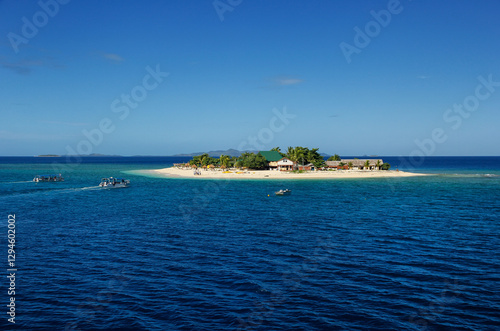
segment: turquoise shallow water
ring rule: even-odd
[[[498,157],[487,165],[456,167],[456,160],[447,160],[419,171],[432,171],[439,175],[414,178],[312,181],[240,181],[158,178],[136,175],[136,170],[166,167],[176,160],[163,158],[103,160],[98,163],[80,163],[64,174],[66,181],[62,183],[30,183],[34,175],[52,172],[51,163],[13,162],[0,164],[0,203],[2,214],[0,242],[6,247],[8,213],[16,213],[17,311],[16,326],[23,329],[61,329],[254,330],[425,330],[494,330],[500,328],[500,297],[497,290],[500,273],[499,247],[500,241],[500,182]],[[102,176],[124,176],[132,181],[132,187],[124,189],[98,189],[97,184]],[[280,188],[291,188],[293,194],[286,197],[266,196]],[[4,289],[0,298],[6,303],[10,299]],[[8,325],[5,316],[0,323]]]

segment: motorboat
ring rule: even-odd
[[[291,190],[287,189],[282,189],[274,193],[277,195],[289,195],[291,194]]]
[[[35,183],[42,182],[59,182],[64,181],[64,179],[61,174],[52,174],[50,175],[38,175],[34,177],[33,182],[37,182]]]
[[[130,183],[130,181],[122,178],[118,178],[110,177],[108,178],[102,178],[100,183],[99,186],[103,188],[118,188],[129,187]]]

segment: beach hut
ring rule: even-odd
[[[304,165],[298,165],[298,170],[307,171],[314,171],[315,169],[314,165],[311,163]]]
[[[335,168],[339,169],[339,166],[341,162],[344,164],[349,165],[347,164],[352,163],[352,169],[357,170],[380,170],[380,167],[377,167],[377,164],[382,165],[384,160],[380,159],[343,159],[340,161],[326,161],[327,167],[330,168]],[[367,160],[369,162],[369,166],[367,168],[366,165]],[[345,169],[345,166],[340,168]]]
[[[283,157],[279,152],[275,151],[259,151],[259,154],[265,158],[268,163],[268,168],[271,170],[277,170],[278,168],[278,161],[280,161]]]
[[[277,161],[277,167],[278,171],[290,171],[294,169],[295,165],[295,163],[289,159],[285,157],[284,157]]]

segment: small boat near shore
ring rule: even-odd
[[[35,183],[42,182],[60,182],[64,181],[64,179],[61,174],[52,174],[50,175],[38,175],[34,177],[33,182],[37,182]]]
[[[103,188],[120,188],[129,187],[130,185],[130,181],[122,178],[118,178],[110,177],[108,178],[102,178],[100,183],[99,186]]]
[[[276,195],[281,196],[285,195],[289,195],[291,194],[291,190],[287,189],[283,190],[283,189],[280,190],[275,192]]]

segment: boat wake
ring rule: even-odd
[[[72,188],[50,189],[36,189],[28,191],[9,194],[4,195],[0,196],[0,199],[17,199],[24,198],[32,196],[47,195],[58,194],[62,194],[75,193],[81,191],[98,190],[101,188],[98,186],[91,186],[87,187]]]
[[[98,186],[90,186],[88,187],[75,188],[71,188],[56,190],[57,191],[61,192],[65,191],[72,192],[78,191],[91,190],[97,190],[101,188]]]

